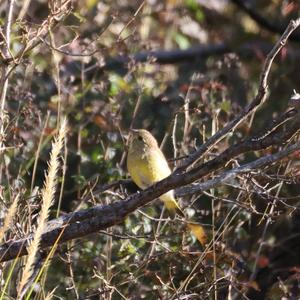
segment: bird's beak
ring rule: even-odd
[[[132,129],[131,127],[130,132],[133,133],[138,133],[138,130],[136,129]]]
[[[129,131],[129,135],[134,136],[136,136],[138,134],[138,130],[136,129],[132,129],[132,127]]]

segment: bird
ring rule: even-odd
[[[139,188],[144,189],[167,177],[171,174],[171,170],[165,157],[162,151],[161,151],[155,138],[150,132],[144,129],[131,129],[129,136],[127,162],[127,168],[133,181]],[[185,217],[184,213],[179,206],[175,199],[174,190],[171,190],[159,197],[159,198],[164,204],[168,211],[171,218],[175,218],[176,214],[182,217]]]

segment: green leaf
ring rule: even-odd
[[[80,23],[82,23],[86,22],[86,18],[84,18],[81,14],[77,12],[76,12],[71,13],[77,18]]]
[[[189,38],[187,38],[183,35],[179,33],[176,33],[175,38],[174,38],[180,49],[186,49],[190,47],[190,43],[188,39]]]
[[[223,101],[219,104],[219,108],[226,112],[226,113],[230,113],[231,109],[231,102],[226,100],[227,101]]]

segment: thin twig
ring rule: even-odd
[[[291,34],[300,24],[300,18],[291,21],[285,31],[281,37],[267,56],[264,64],[262,69],[258,91],[255,97],[250,104],[246,107],[244,111],[231,121],[222,129],[216,133],[205,143],[198,148],[198,150],[191,154],[176,171],[178,173],[182,172],[189,167],[199,160],[203,155],[213,147],[220,141],[229,133],[235,130],[238,125],[247,119],[250,114],[251,114],[265,101],[268,87],[267,82],[271,67],[274,60],[276,56],[279,52],[285,45],[288,39]]]
[[[180,196],[202,192],[210,189],[215,188],[223,184],[227,185],[226,184],[231,181],[238,176],[242,174],[250,174],[257,171],[262,169],[263,167],[270,166],[274,163],[286,157],[290,154],[300,149],[300,142],[292,145],[283,150],[280,151],[274,154],[262,157],[256,160],[225,172],[219,175],[215,178],[210,180],[205,181],[205,182],[192,185],[179,189],[176,195]]]
[[[5,121],[5,106],[7,89],[8,85],[8,81],[6,77],[9,70],[9,66],[5,64],[4,63],[2,69],[1,73],[0,88],[1,89],[0,96],[1,96],[0,103],[1,101],[0,110],[0,148],[4,147],[3,146],[3,143],[5,139],[4,135]],[[7,12],[5,28],[4,34],[5,38],[5,42],[3,51],[2,51],[5,56],[5,60],[6,59],[10,57],[10,50],[11,30],[13,14],[14,2],[14,0],[8,0],[7,3]]]

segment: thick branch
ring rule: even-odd
[[[105,66],[106,69],[113,69],[114,67],[127,64],[132,61],[143,62],[147,62],[151,58],[156,62],[163,64],[168,64],[184,62],[190,62],[201,59],[205,58],[212,55],[221,55],[230,51],[229,47],[223,44],[215,44],[217,45],[202,46],[204,45],[188,48],[190,49],[182,50],[178,49],[170,51],[164,51],[160,50],[156,51],[148,51],[139,53],[131,57],[125,56],[121,56],[114,58],[110,59]]]
[[[255,138],[249,139],[237,145],[230,147],[214,159],[181,175],[174,173],[165,179],[150,187],[142,192],[139,192],[127,198],[126,200],[102,206],[96,206],[92,208],[72,213],[53,220],[48,223],[47,229],[42,237],[41,248],[46,248],[51,246],[59,237],[59,243],[84,236],[123,222],[127,215],[158,197],[169,190],[189,184],[222,167],[230,159],[251,150],[260,150],[275,145],[280,145],[290,139],[300,128],[300,112],[291,119],[287,121],[284,125],[269,134],[264,135],[262,138]],[[26,248],[32,236],[28,237],[17,241],[11,241],[4,244],[0,247],[0,261],[6,261],[14,258],[18,256],[26,255]],[[256,161],[250,169],[248,165],[240,170],[244,172],[267,165],[278,160],[300,148],[300,144],[297,143],[276,154]]]
[[[263,27],[271,32],[279,34],[283,33],[286,27],[287,26],[282,25],[276,21],[278,23],[272,22],[274,23],[270,22],[267,18],[265,18],[256,11],[249,5],[248,1],[240,0],[232,0],[233,3],[240,8],[246,13],[257,23]],[[290,40],[299,42],[300,40],[300,34],[296,33],[293,33],[290,38]]]
[[[263,167],[268,166],[275,162],[286,157],[291,154],[291,153],[300,149],[300,141],[290,146],[285,149],[274,154],[262,157],[254,161],[225,172],[224,172],[215,178],[202,183],[199,183],[192,186],[184,187],[175,194],[179,196],[182,195],[192,194],[196,193],[203,192],[229,182],[236,177],[241,174],[248,174],[256,170],[262,169]]]

